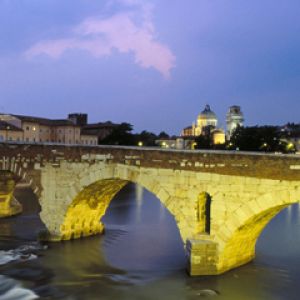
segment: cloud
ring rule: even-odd
[[[175,67],[175,57],[171,50],[157,39],[155,29],[152,20],[152,12],[153,6],[148,3],[142,2],[138,0],[117,0],[118,4],[121,4],[127,8],[122,12],[118,12],[107,18],[97,17],[88,18],[73,28],[70,32],[69,36],[61,39],[52,39],[40,41],[35,44],[27,50],[25,54],[27,58],[32,58],[39,55],[46,55],[54,59],[58,59],[68,50],[76,49],[87,51],[96,58],[100,58],[112,54],[113,49],[117,49],[121,53],[133,53],[135,63],[144,68],[153,68],[160,72],[165,78],[169,78],[171,70]]]

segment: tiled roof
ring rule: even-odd
[[[43,118],[30,116],[18,115],[12,115],[15,117],[19,119],[24,122],[38,123],[39,125],[52,126],[74,126],[79,127],[79,126],[74,124],[71,120],[65,119],[58,119],[54,120]]]
[[[0,130],[18,131],[22,131],[20,132],[24,131],[20,128],[8,123],[4,121],[0,120]]]

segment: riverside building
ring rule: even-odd
[[[84,126],[75,122],[73,118],[63,119],[51,119],[21,115],[7,114],[0,114],[0,141],[12,141],[34,143],[50,143],[73,144],[98,145],[98,136],[89,132],[84,132]]]

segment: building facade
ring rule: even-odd
[[[22,141],[23,139],[23,130],[15,126],[4,121],[0,121],[0,141]]]
[[[230,107],[226,117],[227,130],[226,135],[227,135],[227,139],[231,139],[230,138],[234,131],[238,126],[243,126],[244,120],[244,116],[241,110],[240,106],[237,106],[235,105]]]
[[[188,138],[192,139],[198,136],[203,135],[211,135],[214,144],[224,144],[225,142],[225,134],[223,129],[219,128],[218,127],[218,119],[216,115],[211,109],[209,105],[206,105],[204,110],[198,115],[196,123],[183,129],[181,133],[181,137]]]
[[[67,119],[60,119],[54,120],[43,118],[29,116],[6,114],[0,114],[0,140],[5,141],[16,141],[32,143],[49,143],[74,144],[81,144],[98,145],[98,135],[89,134],[86,138],[86,134],[82,134],[82,126],[74,123],[73,120]]]

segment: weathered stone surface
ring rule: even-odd
[[[15,179],[12,173],[11,172],[3,171],[5,172],[0,172],[0,217],[9,217],[18,214],[22,212],[22,205],[14,198],[13,194],[15,186]]]
[[[7,215],[18,211],[18,206],[12,196],[15,181],[21,179],[31,186],[38,197],[42,208],[41,217],[47,228],[47,232],[42,233],[42,238],[53,241],[68,240],[102,233],[104,228],[100,221],[114,195],[129,182],[138,183],[157,196],[174,217],[189,257],[189,268],[191,275],[206,275],[219,274],[248,262],[255,257],[255,244],[261,232],[268,222],[281,210],[291,204],[300,201],[300,171],[296,166],[300,165],[300,156],[264,155],[223,152],[171,151],[137,148],[115,147],[84,147],[33,145],[9,145],[0,143],[0,213]]]

